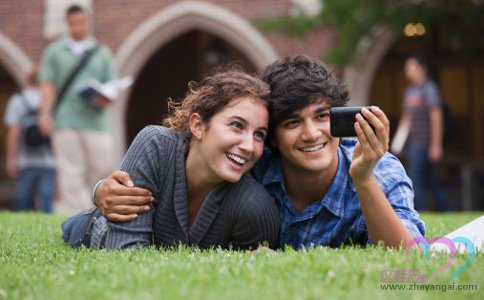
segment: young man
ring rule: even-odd
[[[53,146],[58,166],[59,190],[60,202],[55,206],[55,210],[61,213],[72,214],[92,206],[90,199],[90,191],[93,184],[108,174],[113,167],[111,135],[108,131],[106,106],[111,102],[101,97],[96,97],[90,102],[78,95],[79,86],[93,80],[104,82],[114,79],[114,68],[111,53],[105,46],[96,47],[97,43],[95,39],[89,35],[89,17],[86,11],[77,5],[73,5],[66,10],[66,20],[68,27],[68,37],[62,37],[50,44],[43,54],[42,62],[40,70],[41,92],[41,102],[39,124],[41,131],[47,135],[52,134]],[[87,53],[91,53],[88,61],[84,62],[75,76],[71,75]],[[70,84],[66,83],[70,77]]]
[[[424,236],[424,225],[413,208],[413,195],[412,186],[399,160],[387,152],[389,140],[389,123],[384,113],[374,106],[370,111],[363,109],[354,126],[358,140],[334,138],[330,135],[329,112],[330,107],[347,105],[348,95],[335,78],[319,61],[305,56],[296,56],[277,61],[266,68],[262,77],[271,87],[270,127],[267,142],[269,148],[252,171],[254,175],[276,200],[282,221],[280,240],[281,246],[290,245],[295,249],[320,245],[338,247],[343,244],[364,244],[381,242],[388,247],[405,246],[412,238]],[[134,187],[127,173],[116,172],[95,191],[95,200],[107,218],[113,221],[131,221],[147,209],[146,203],[152,199],[148,191]]]
[[[413,184],[415,195],[415,205],[418,210],[429,210],[429,201],[427,193],[429,190],[436,200],[436,209],[442,211],[448,211],[452,210],[452,206],[443,188],[434,174],[433,170],[433,166],[441,160],[443,156],[443,139],[444,125],[442,105],[442,100],[438,86],[428,75],[428,65],[423,56],[415,54],[408,57],[405,62],[404,69],[405,75],[410,83],[404,94],[403,105],[403,113],[399,125],[399,129],[408,128],[409,132],[409,136],[406,148],[406,155],[408,162],[408,172]]]
[[[7,174],[10,178],[15,180],[15,190],[14,211],[35,210],[35,199],[37,195],[40,201],[39,210],[46,213],[52,213],[52,204],[54,197],[56,185],[56,167],[53,153],[50,144],[47,142],[35,145],[31,145],[27,142],[26,133],[28,127],[36,122],[36,113],[40,105],[40,93],[38,85],[38,68],[34,67],[28,73],[26,77],[24,89],[10,98],[5,113],[4,122],[8,129],[7,134],[6,160]]]

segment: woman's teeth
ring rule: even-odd
[[[247,161],[247,160],[232,154],[226,154],[226,157],[230,159],[238,164],[242,165],[246,163]]]

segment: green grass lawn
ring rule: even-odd
[[[450,299],[462,298],[471,299],[483,299],[484,268],[483,255],[479,253],[468,269],[459,274],[453,281],[454,288],[477,284],[477,291],[416,291],[412,290],[398,291],[383,290],[381,286],[382,270],[397,270],[420,269],[423,274],[431,275],[447,262],[447,257],[440,255],[427,262],[422,254],[414,253],[407,256],[404,251],[388,250],[377,247],[361,248],[349,247],[340,249],[318,248],[300,252],[290,251],[273,253],[263,252],[254,253],[216,250],[204,251],[182,247],[171,250],[148,249],[139,251],[99,251],[83,249],[77,250],[69,248],[62,242],[60,224],[66,217],[31,213],[23,214],[0,212],[0,299],[166,299],[179,298],[200,299],[355,299],[425,299],[429,298]],[[450,214],[423,214],[421,218],[426,222],[428,237],[442,235],[478,217],[484,213],[454,213]],[[439,284],[452,284],[448,278],[469,259],[467,255],[459,255],[453,265],[428,284],[429,289]]]

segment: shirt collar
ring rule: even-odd
[[[284,178],[282,170],[281,161],[279,156],[276,157],[278,158],[272,160],[272,162],[269,166],[267,170],[264,174],[262,180],[262,185],[266,186],[267,185],[273,183],[280,183],[282,187],[284,183]]]
[[[84,42],[85,42],[87,47],[85,48],[88,49],[93,48],[97,42],[97,40],[92,36],[88,36]],[[68,36],[64,36],[62,39],[65,47],[70,50],[70,47],[69,44],[74,41]]]
[[[349,165],[351,162],[351,158],[352,152],[346,146],[355,143],[351,141],[345,141],[337,148],[338,162],[338,166],[336,174],[330,187],[324,198],[313,203],[304,209],[300,214],[305,215],[307,212],[312,214],[317,213],[321,210],[323,206],[327,208],[334,215],[341,218],[344,216],[345,206],[345,193],[350,189],[354,190],[354,188],[350,182],[349,177]],[[281,159],[278,157],[272,160],[262,178],[262,184],[266,187],[271,184],[278,184],[280,188],[284,191],[284,178],[282,170]],[[287,202],[289,200],[286,193]],[[283,199],[279,199],[280,202]]]
[[[341,147],[337,147],[338,163],[338,168],[332,183],[328,191],[325,196],[322,200],[323,204],[331,213],[340,218],[344,217],[345,205],[345,200],[344,193],[346,192],[349,175],[348,172],[349,168],[347,167],[348,163]]]

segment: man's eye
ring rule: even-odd
[[[243,129],[243,127],[242,123],[241,123],[237,121],[232,121],[230,124],[231,127],[238,129]]]
[[[283,126],[287,128],[291,128],[297,126],[299,124],[299,120],[289,120],[285,122],[284,121]]]
[[[266,134],[264,132],[260,131],[256,131],[254,134],[255,138],[260,141],[264,141],[266,137]]]
[[[329,113],[320,113],[322,114],[318,114],[317,118],[320,120],[325,120],[330,117]]]

